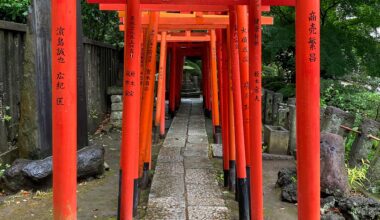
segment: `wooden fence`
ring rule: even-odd
[[[0,20],[0,164],[3,152],[8,152],[11,147],[17,140],[20,117],[20,96],[24,65],[24,48],[27,25],[3,21]],[[110,101],[107,95],[107,88],[116,84],[117,80],[121,80],[118,74],[119,64],[119,54],[118,50],[110,45],[83,38],[84,50],[84,73],[86,88],[86,95],[88,114],[88,132],[93,133],[107,112],[110,105]]]
[[[91,40],[84,38],[84,70],[86,79],[87,95],[88,128],[88,131],[91,133],[95,131],[101,121],[104,117],[104,113],[109,112],[110,103],[110,99],[107,95],[107,88],[117,83],[122,75],[118,73],[122,66],[119,66],[118,51],[110,45]]]
[[[20,85],[23,73],[24,52],[24,48],[26,25],[15,23],[0,21],[0,153],[7,151],[9,147],[8,142],[15,142],[17,139],[18,129],[20,114]]]

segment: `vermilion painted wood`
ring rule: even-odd
[[[237,178],[246,178],[246,167],[245,148],[244,137],[243,114],[242,109],[241,86],[241,81],[239,63],[238,39],[237,18],[236,11],[235,7],[231,7],[229,12],[230,16],[230,34],[231,62],[232,80],[233,100],[234,124],[235,128],[236,154],[236,162]]]
[[[161,42],[160,55],[160,59],[159,70],[158,81],[157,100],[156,108],[155,125],[156,127],[160,126],[161,120],[162,102],[164,100],[163,96],[164,82],[164,77],[166,70],[166,42],[165,40]],[[162,36],[164,40],[166,37],[166,32],[162,32]]]
[[[227,45],[225,36],[223,37],[222,29],[216,29],[217,44],[217,48],[218,68],[218,75],[220,83],[220,95],[221,109],[222,135],[223,157],[223,170],[228,172],[229,168],[229,154],[228,149],[229,149],[228,116],[228,98],[229,94],[228,83],[227,53],[226,49]]]
[[[151,12],[151,21],[147,31],[144,44],[146,48],[145,62],[142,66],[144,72],[142,82],[142,105],[141,112],[140,139],[139,141],[140,145],[139,164],[139,173],[141,177],[143,169],[144,162],[150,164],[151,139],[152,127],[152,119],[154,96],[155,77],[156,69],[156,60],[157,42],[158,24],[159,14],[156,12]]]
[[[220,126],[219,100],[218,89],[217,68],[216,45],[216,36],[215,31],[213,28],[210,32],[210,40],[211,38],[210,47],[210,71],[211,81],[212,111],[212,119],[214,127],[216,126]]]
[[[228,6],[218,5],[186,5],[188,4],[181,5],[159,4],[143,4],[145,5],[141,5],[141,10],[144,11],[188,11],[192,12],[195,11],[199,12],[203,11],[208,12],[219,12],[228,11]],[[100,10],[111,11],[117,11],[124,10],[125,6],[125,4],[101,4],[103,3],[99,4],[99,8]],[[267,6],[262,6],[262,11],[265,12],[269,12],[270,10],[270,6],[266,5]]]
[[[77,147],[77,51],[77,31],[76,18],[77,14],[76,1],[72,0],[64,1],[52,0],[52,26],[51,30],[52,40],[52,114],[53,121],[52,128],[53,160],[53,215],[55,220],[64,219],[73,220],[77,218],[76,184],[77,184],[77,159],[76,155]],[[72,19],[63,19],[68,16]]]
[[[249,109],[249,93],[250,95],[249,87],[250,89],[249,80],[249,52],[248,19],[248,10],[247,6],[238,5],[240,6],[236,6],[237,12],[237,20],[239,52],[239,64],[241,79],[241,89],[243,117],[244,135],[245,151],[247,167],[251,167],[250,152],[250,127],[249,120],[250,122]]]
[[[297,104],[296,108],[297,120],[297,166],[298,204],[298,219],[302,219],[315,220],[320,219],[320,109],[320,12],[320,0],[310,0],[308,1],[297,1],[296,10],[296,98]]]
[[[231,43],[230,28],[229,28],[226,33],[227,37],[227,47],[228,67],[228,94],[229,92],[228,101],[228,113],[229,123],[228,121],[229,127],[229,160],[235,162],[236,160],[236,148],[235,135],[234,114],[234,109],[233,104],[234,104],[233,100],[234,98],[232,88],[232,70]]]
[[[173,46],[170,58],[170,78],[169,97],[169,108],[171,113],[174,113],[175,111],[175,97],[176,77],[179,77],[176,75],[178,75],[176,71],[176,60],[177,56],[176,52],[177,48],[176,46]]]
[[[160,63],[160,76],[162,73],[163,78],[162,83],[162,88],[161,103],[160,122],[160,134],[161,136],[165,135],[165,111],[166,103],[165,105],[166,95],[166,69],[167,53],[167,49],[166,36],[163,31],[161,44]]]
[[[134,184],[138,177],[139,138],[140,105],[140,67],[141,45],[141,20],[140,5],[138,0],[128,0],[127,15],[126,20],[128,31],[125,35],[124,41],[125,41],[124,55],[125,61],[124,63],[125,67],[123,82],[124,87],[123,102],[122,140],[121,151],[121,188],[120,195],[121,199],[120,208],[120,219],[132,219],[133,213]]]
[[[177,87],[176,104],[176,108],[178,108],[180,107],[181,99],[181,91],[183,79],[183,72],[184,58],[186,58],[182,55],[180,53],[177,59],[178,61],[178,74],[179,74]]]
[[[251,180],[250,184],[251,196],[251,220],[263,220],[263,206],[262,171],[262,133],[261,120],[262,122],[261,91],[262,57],[261,33],[261,20],[260,1],[255,0],[251,0],[251,3],[249,7],[249,40],[250,44],[249,51],[250,56],[249,61],[250,83],[251,87],[250,98],[250,120],[251,124],[250,128],[251,138],[250,146],[251,152],[251,159],[252,163],[250,171],[251,171]]]
[[[169,30],[167,31],[174,30],[201,30],[210,29],[227,28],[229,23],[228,16],[222,15],[205,15],[202,17],[196,17],[196,15],[186,14],[161,13],[159,24],[159,30]],[[273,17],[263,16],[262,21],[262,25],[273,25]],[[145,28],[149,23],[149,17],[147,13],[142,14],[142,23]],[[125,12],[123,11],[118,11],[119,17],[125,17]],[[124,31],[123,24],[119,26],[120,31]]]
[[[182,5],[221,5],[225,6],[236,5],[247,5],[249,4],[249,0],[174,0],[170,1],[154,0],[141,0],[140,4],[149,4]],[[296,0],[262,0],[262,5],[275,6],[295,6],[296,4]],[[127,0],[87,0],[87,3],[94,3],[115,4],[125,4]]]

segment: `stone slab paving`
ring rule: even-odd
[[[157,165],[150,192],[147,213],[145,219],[189,220],[230,219],[230,213],[223,200],[222,193],[218,185],[213,167],[208,157],[209,145],[206,131],[201,102],[197,102],[193,100],[182,104],[172,123],[158,157]]]

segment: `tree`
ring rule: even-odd
[[[321,0],[321,76],[328,78],[345,75],[356,72],[363,73],[374,76],[380,76],[380,39],[377,30],[380,26],[380,0]],[[294,22],[295,20],[295,13],[294,9],[287,7],[273,7],[271,13],[275,18],[275,25],[265,27],[263,33],[264,44],[263,47],[264,63],[270,63],[274,62],[282,67],[285,72],[289,71],[294,74],[295,36]]]

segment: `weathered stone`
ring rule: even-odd
[[[122,95],[123,93],[123,89],[122,87],[112,86],[110,87],[108,87],[107,90],[107,94],[110,95]]]
[[[207,206],[189,206],[188,209],[189,220],[201,220],[212,219],[225,220],[229,220],[230,218],[229,211],[227,207]]]
[[[111,116],[111,120],[121,120],[122,118],[122,112],[120,111],[114,111],[113,113],[112,111],[110,118]]]
[[[0,188],[10,192],[16,192],[22,189],[28,190],[31,189],[39,189],[45,187],[49,187],[51,183],[52,167],[52,157],[48,157],[41,160],[29,160],[19,159],[14,162],[11,167],[6,170],[0,180]],[[77,175],[78,179],[93,176],[101,175],[104,171],[104,147],[92,146],[94,147],[85,147],[78,151],[77,156]]]
[[[264,124],[271,125],[273,122],[273,99],[274,93],[272,91],[266,90],[265,91],[265,96],[264,113]]]
[[[296,183],[292,183],[283,187],[281,193],[281,198],[284,202],[285,201],[292,203],[297,203],[297,185]]]
[[[357,136],[353,144],[350,152],[349,163],[350,167],[353,167],[362,163],[362,159],[367,159],[369,154],[371,151],[373,147],[373,140],[368,137],[368,135],[371,135],[376,136],[379,134],[380,130],[380,122],[368,119],[364,119],[360,127],[361,134]]]
[[[376,220],[380,219],[380,203],[377,201],[373,199],[367,198],[360,196],[350,196],[352,197],[344,198],[338,198],[337,207],[346,219],[357,219]]]
[[[219,157],[219,158],[223,157],[223,148],[222,144],[211,144],[212,151],[213,157]]]
[[[111,102],[114,103],[121,103],[122,101],[122,95],[111,95]]]
[[[337,213],[331,211],[325,214],[321,215],[321,220],[345,220],[345,218],[341,215]]]
[[[212,170],[206,169],[187,169],[187,167],[185,171],[186,171],[185,180],[186,184],[217,184],[216,177],[215,179],[216,175]]]
[[[208,139],[207,135],[192,135],[188,136],[188,138],[187,142],[189,143],[196,144],[201,144],[208,143]]]
[[[181,148],[166,147],[162,147],[158,156],[157,162],[158,161],[159,163],[172,162],[181,162],[183,161],[183,157],[181,154]]]
[[[112,127],[117,128],[121,128],[122,126],[122,120],[120,119],[111,119],[111,121]]]
[[[326,133],[322,133],[321,136],[320,147],[321,169],[320,168],[321,176],[320,174],[321,182],[321,192],[327,195],[342,196],[347,193],[349,189],[348,182],[347,171],[345,167],[344,154],[345,156],[344,142],[342,137],[336,134]]]
[[[282,103],[283,99],[283,95],[280,93],[274,93],[273,97],[272,116],[273,114],[272,119],[272,123],[274,124],[279,121],[279,114],[280,104]]]
[[[123,103],[112,103],[111,106],[111,110],[114,111],[122,111],[123,109]]]
[[[288,118],[289,112],[289,108],[283,104],[280,104],[279,107],[278,111],[278,115],[275,121],[274,120],[274,125],[281,126],[287,129],[289,128],[289,122]]]
[[[290,105],[296,105],[296,98],[288,98],[287,104]]]
[[[208,154],[209,150],[208,148],[208,144],[192,144],[188,143],[187,145],[186,143],[186,147],[183,153],[184,156],[187,157],[196,156],[201,157],[208,158]]]
[[[278,179],[276,183],[276,186],[281,187],[281,188],[287,185],[294,183],[296,180],[296,169],[294,168],[295,169],[282,168],[278,173]]]
[[[374,187],[380,186],[380,149],[379,146],[374,156],[374,158],[371,162],[369,169],[367,173],[367,179],[368,179],[371,186],[376,186]]]
[[[275,154],[287,154],[288,152],[289,132],[289,131],[284,128],[280,126],[276,126],[266,125],[264,127],[264,141],[267,146],[267,149],[268,153]]]
[[[347,136],[349,133],[348,131],[340,127],[341,126],[352,127],[354,123],[355,119],[354,115],[353,115],[338,108],[331,106],[329,106],[325,109],[324,114],[322,119],[321,128],[321,132],[323,132],[337,134],[343,137]]]
[[[187,195],[188,205],[192,206],[196,205],[201,206],[223,206],[225,205],[224,201],[222,197],[222,194],[218,186],[214,184],[188,184],[186,185]]]
[[[289,124],[289,154],[294,155],[296,154],[296,106],[294,105],[289,105],[289,118],[288,116]]]
[[[146,220],[154,220],[161,219],[163,220],[186,219],[186,210],[185,201],[183,198],[173,197],[162,197],[158,198],[149,198],[147,213],[145,217],[143,218]]]

